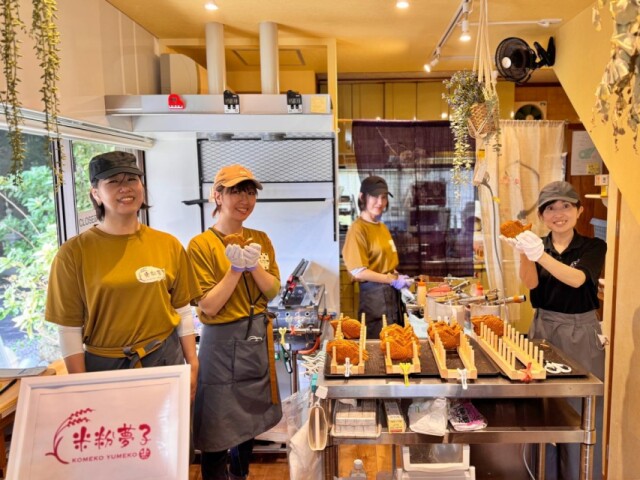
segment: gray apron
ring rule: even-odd
[[[149,342],[152,349],[148,354],[142,356],[138,353],[125,354],[120,358],[106,357],[85,351],[85,365],[87,372],[103,371],[125,369],[139,367],[149,367],[173,365],[181,365],[185,363],[181,344],[176,329],[162,342]],[[127,353],[128,347],[124,347],[122,351]]]
[[[367,339],[378,339],[382,328],[382,315],[386,314],[387,326],[395,323],[403,326],[403,309],[404,305],[401,300],[400,293],[394,288],[389,285],[375,282],[363,282],[359,284],[360,291],[359,296],[359,307],[358,320],[362,318],[362,313],[365,313],[365,320],[367,331]]]
[[[194,447],[205,452],[214,452],[226,450],[265,432],[277,424],[282,415],[281,405],[272,403],[266,321],[266,314],[256,314],[251,322],[248,317],[227,324],[203,325],[199,346],[199,379],[194,408]]]
[[[529,337],[546,339],[568,356],[578,362],[595,376],[604,382],[605,356],[605,348],[598,336],[602,331],[596,310],[579,314],[565,314],[538,308],[529,331]],[[579,480],[580,450],[580,444],[559,444],[555,446],[548,444],[546,450],[545,476],[546,480]],[[596,429],[597,435],[593,458],[593,480],[601,479],[602,466],[603,398],[596,398]],[[582,398],[568,398],[567,402],[580,414],[582,406]]]

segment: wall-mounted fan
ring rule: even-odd
[[[495,59],[496,67],[501,76],[507,80],[519,83],[524,83],[529,80],[533,71],[544,66],[553,66],[555,62],[555,44],[552,36],[549,40],[546,51],[538,42],[534,42],[535,52],[522,38],[510,37],[503,40],[498,46],[496,50]]]

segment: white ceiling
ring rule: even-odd
[[[337,47],[337,65],[339,78],[440,78],[449,76],[452,71],[472,68],[479,11],[479,0],[472,1],[470,17],[472,40],[467,43],[459,42],[460,28],[456,27],[441,50],[441,60],[430,75],[424,72],[423,65],[427,63],[460,5],[460,0],[410,0],[409,9],[401,10],[395,7],[396,0],[216,0],[220,10],[210,12],[204,9],[205,0],[107,0],[113,5],[158,38],[163,46],[189,56],[206,67],[204,43],[206,22],[215,22],[224,24],[227,71],[259,70],[259,53],[257,46],[260,22],[277,22],[279,38],[283,44],[279,52],[280,68],[288,70],[311,70],[324,75],[327,70],[325,47],[296,46],[295,39],[335,39]],[[596,0],[488,0],[490,48],[492,53],[502,39],[512,36],[521,37],[531,45],[536,40],[546,48],[549,36],[583,10],[592,7]],[[561,19],[559,23],[544,28],[536,24],[501,25],[493,22],[536,22],[545,19]],[[537,71],[532,81],[555,81],[555,76],[549,67]],[[555,45],[559,51],[563,45]]]

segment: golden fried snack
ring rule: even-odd
[[[350,341],[342,339],[335,339],[327,343],[327,352],[329,355],[333,355],[333,347],[336,346],[336,357],[335,359],[338,364],[344,364],[347,357],[350,358],[350,363],[356,366],[359,362],[359,346],[357,342]],[[368,359],[368,352],[363,349],[363,360]]]
[[[532,228],[532,223],[526,224],[526,225],[517,220],[510,220],[502,223],[500,229],[500,233],[504,236],[508,238],[514,238],[521,233]]]
[[[418,338],[410,324],[404,327],[396,324],[392,324],[382,329],[380,336],[381,341],[380,346],[382,352],[386,354],[386,344],[389,343],[390,347],[390,352],[392,360],[400,360],[411,359],[413,355],[413,344],[414,340],[419,354],[421,346]]]
[[[407,360],[411,360],[413,357],[413,341],[406,342],[399,338],[387,338],[383,344],[386,345],[388,342],[390,349],[390,356],[392,360],[396,360],[400,361]],[[417,345],[419,349],[419,344],[417,344]],[[386,346],[385,349],[386,352]]]
[[[429,328],[429,335],[432,342],[435,342],[435,333],[437,332],[445,349],[450,350],[457,348],[460,343],[460,336],[462,329],[459,324],[455,323],[451,325],[444,321],[440,321],[436,322],[431,322]]]
[[[476,335],[480,335],[481,331],[481,324],[485,323],[489,329],[493,331],[497,336],[502,336],[504,332],[504,322],[498,317],[494,315],[484,315],[480,316],[471,317],[471,321],[473,325],[474,331]]]
[[[344,338],[349,339],[360,339],[361,322],[355,319],[353,319],[347,316],[345,316],[340,320],[337,319],[330,322],[335,334],[339,322],[342,321],[342,331]]]
[[[225,246],[227,245],[236,244],[240,246],[240,247],[244,247],[249,244],[251,239],[247,240],[245,240],[242,234],[235,233],[237,234],[231,234],[227,235],[223,238],[223,242]]]

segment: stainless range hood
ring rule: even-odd
[[[130,117],[132,132],[231,132],[235,133],[274,132],[284,133],[291,132],[333,132],[333,117],[330,96],[325,94],[309,95],[302,95],[302,113],[287,113],[287,96],[283,94],[239,94],[240,114],[224,113],[224,95],[185,95],[180,97],[185,108],[177,109],[169,107],[170,95],[115,95],[105,96],[106,115],[111,116]]]

